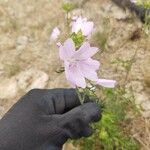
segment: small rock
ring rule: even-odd
[[[127,17],[126,13],[124,13],[126,12],[121,9],[115,6],[114,6],[112,7],[111,8],[111,15],[116,19],[120,19],[118,20],[122,19],[126,19]]]
[[[149,110],[150,112],[150,101],[146,101],[141,104],[141,105],[144,110],[148,111]]]
[[[10,79],[5,79],[1,80],[0,89],[0,99],[7,99],[15,97],[17,95],[18,89],[17,82],[14,77]]]
[[[26,46],[28,42],[28,37],[26,36],[19,36],[17,40],[17,45],[21,45]]]
[[[48,75],[44,72],[36,69],[31,69],[33,68],[26,70],[17,75],[16,77],[18,84],[19,88],[21,88],[21,89],[26,91],[26,92],[32,89],[37,88],[44,88],[47,84],[48,79],[49,79]]]
[[[142,112],[143,117],[148,118],[150,118],[150,110],[148,111],[146,111]]]
[[[143,92],[141,93],[134,93],[135,99],[135,104],[140,105],[145,102],[148,101],[148,96]]]
[[[21,51],[25,49],[25,46],[23,45],[17,45],[16,49],[21,53],[23,52]],[[18,54],[19,54],[19,53],[18,52]]]
[[[112,48],[113,47],[116,45],[116,41],[114,40],[109,40],[108,42],[108,46]]]

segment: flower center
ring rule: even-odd
[[[77,60],[74,58],[70,58],[69,60],[68,58],[69,66],[72,67],[76,67],[77,65],[78,60]]]

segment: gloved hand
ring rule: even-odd
[[[92,135],[92,130],[88,123],[98,121],[100,118],[100,109],[96,104],[92,102],[88,102],[82,105],[81,106],[75,90],[71,89],[59,89],[45,90],[36,89],[32,90],[20,99],[6,114],[0,121],[0,150],[61,150],[63,145],[67,140],[69,138],[74,139],[79,138],[83,136],[86,137]]]

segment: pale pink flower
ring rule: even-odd
[[[133,3],[137,3],[137,0],[129,0]]]
[[[87,18],[77,17],[79,18],[74,17],[73,19],[74,21],[72,23],[72,32],[77,33],[80,31],[81,31],[84,36],[89,36],[92,32],[94,27],[94,23],[90,21],[87,21]]]
[[[58,27],[55,27],[52,32],[50,37],[50,41],[56,41],[58,38],[60,34],[60,31]]]
[[[65,71],[66,77],[69,82],[75,87],[79,87],[84,88],[86,87],[86,80],[84,79],[88,79],[92,81],[97,81],[98,79],[96,71],[99,69],[100,63],[97,61],[92,59],[91,57],[98,52],[98,48],[94,47],[90,47],[90,45],[88,42],[84,42],[82,46],[76,52],[75,45],[72,39],[67,39],[62,47],[62,44],[59,48],[59,52],[60,58],[64,61]]]
[[[105,87],[110,88],[114,88],[116,84],[116,81],[114,80],[100,79],[98,79],[97,82],[97,84],[102,86]]]

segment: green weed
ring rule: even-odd
[[[82,140],[72,143],[75,144],[80,145],[81,150],[138,150],[139,146],[137,142],[131,137],[129,131],[127,131],[123,125],[125,123],[130,123],[131,119],[127,116],[127,111],[128,113],[131,109],[132,110],[135,116],[139,114],[134,103],[134,97],[130,96],[126,96],[126,92],[124,88],[119,87],[115,89],[101,89],[103,94],[101,101],[103,108],[102,118],[100,122],[96,123],[93,127],[95,129],[95,133],[91,137],[87,138],[83,138]]]

